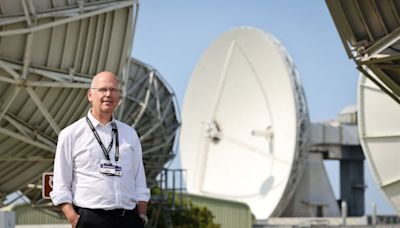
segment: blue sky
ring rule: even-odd
[[[132,55],[157,69],[163,76],[175,92],[181,106],[192,72],[201,56],[208,46],[226,31],[239,26],[251,26],[270,33],[280,40],[292,58],[299,72],[307,100],[311,122],[319,122],[336,118],[337,114],[346,106],[357,104],[357,84],[359,75],[355,63],[348,59],[325,2],[321,0],[303,1],[275,0],[250,0],[246,1],[228,0],[205,0],[201,1],[185,0],[142,0],[140,4],[140,9],[133,47]],[[382,214],[394,213],[393,209],[387,202],[375,185],[369,172],[367,163],[365,163],[367,173],[366,178],[367,189],[366,196],[366,213],[372,212],[370,207],[372,200],[378,204],[378,212]],[[328,162],[328,171],[333,183],[336,196],[338,196],[338,187],[339,171],[337,162]]]

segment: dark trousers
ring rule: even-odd
[[[93,209],[81,208],[77,207],[75,208],[80,217],[78,221],[77,228],[137,228],[144,228],[144,224],[142,220],[139,216],[136,210],[120,210],[122,209],[108,211],[100,209]]]

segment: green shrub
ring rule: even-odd
[[[214,214],[205,207],[201,207],[194,205],[191,201],[184,199],[181,203],[176,196],[174,201],[171,193],[164,194],[164,199],[166,199],[166,202],[162,202],[159,187],[154,189],[152,189],[152,194],[153,198],[149,204],[148,209],[148,213],[150,216],[150,223],[158,228],[168,228],[168,223],[169,217],[172,221],[174,228],[220,228],[220,225],[214,223]],[[161,203],[165,203],[163,207]],[[165,204],[167,202],[168,208]]]

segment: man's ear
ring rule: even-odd
[[[92,102],[93,98],[92,99],[93,91],[90,89],[88,89],[87,93],[87,97],[89,102]]]

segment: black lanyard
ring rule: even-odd
[[[87,115],[86,118],[87,122],[93,133],[96,139],[100,145],[107,159],[110,160],[109,153],[111,150],[113,144],[114,138],[115,137],[116,144],[115,157],[115,162],[118,162],[119,158],[119,147],[118,130],[116,125],[114,121],[111,123],[112,127],[112,138],[110,143],[107,149],[106,149],[99,136],[96,130]]]

